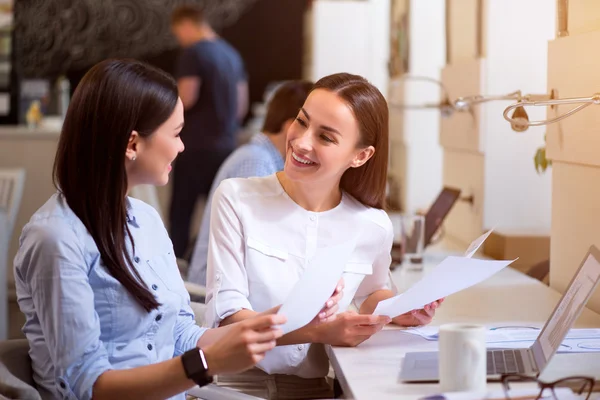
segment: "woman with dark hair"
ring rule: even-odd
[[[394,296],[394,291],[389,278],[390,254],[393,238],[392,224],[384,209],[388,156],[388,106],[381,92],[362,77],[341,73],[322,78],[316,83],[287,133],[287,150],[284,170],[268,177],[225,180],[218,188],[213,199],[208,258],[207,320],[213,326],[224,326],[251,318],[285,299],[313,258],[318,248],[331,247],[347,242],[356,243],[352,254],[340,254],[340,260],[348,260],[344,269],[345,294],[336,319],[325,324],[303,327],[278,339],[279,347],[268,353],[255,369],[236,375],[218,376],[218,383],[258,396],[269,398],[323,398],[331,395],[331,389],[325,380],[328,370],[327,358],[321,344],[356,346],[391,322],[387,317],[371,315],[379,301]],[[394,318],[393,323],[405,326],[423,325],[431,321],[439,302],[435,302],[422,309]],[[359,312],[345,311],[352,301]]]
[[[108,60],[95,65],[77,86],[66,116],[54,164],[54,181],[58,191],[33,216],[22,232],[19,251],[15,259],[15,276],[19,307],[27,318],[23,330],[29,342],[34,379],[43,398],[84,399],[161,398],[185,398],[183,392],[191,387],[211,383],[213,374],[238,372],[252,366],[274,347],[281,331],[276,327],[285,320],[271,309],[261,315],[230,327],[207,330],[196,325],[189,298],[178,270],[171,242],[157,211],[141,201],[127,197],[128,190],[139,184],[165,185],[168,181],[172,161],[185,149],[178,135],[183,126],[183,108],[174,80],[164,72],[133,60]],[[328,319],[335,312],[340,293],[336,293],[315,323]]]

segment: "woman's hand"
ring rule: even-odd
[[[203,349],[208,366],[208,373],[212,375],[241,372],[253,366],[264,358],[266,353],[275,347],[277,339],[282,336],[282,331],[276,327],[286,322],[285,315],[259,315],[232,325],[230,330],[221,338],[211,345]]]
[[[422,309],[418,310],[414,310],[396,317],[393,320],[394,323],[400,326],[409,327],[420,326],[429,324],[432,320],[435,315],[436,310],[443,303],[444,299],[443,298],[427,305]]]
[[[336,319],[336,312],[338,311],[339,307],[338,303],[343,297],[344,281],[342,277],[338,283],[333,293],[317,316],[312,320],[310,324],[317,324],[321,323],[330,322]]]
[[[352,310],[338,314],[334,321],[319,326],[320,334],[318,340],[321,343],[339,346],[353,347],[358,345],[368,339],[374,334],[378,332],[387,324],[392,321],[389,317],[366,314],[358,314]]]
[[[336,313],[339,308],[338,302],[342,299],[343,295],[344,281],[342,277],[338,283],[332,295],[326,302],[324,306],[316,317],[307,325],[316,325],[320,323],[329,322],[333,321],[336,317]],[[279,305],[272,308],[262,312],[256,315],[267,315],[276,314],[282,306]]]

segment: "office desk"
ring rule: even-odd
[[[404,333],[400,327],[390,326],[355,348],[348,348],[327,346],[327,351],[336,374],[347,398],[359,399],[416,399],[439,392],[439,386],[435,384],[411,384],[401,383],[398,379],[404,354],[411,351],[428,351],[437,350],[437,342],[427,341],[415,335]],[[506,268],[486,281],[447,298],[436,314],[432,326],[452,322],[474,323],[503,326],[534,324],[538,326],[542,325],[552,312],[561,295],[538,281],[510,268]],[[446,243],[442,248],[434,247],[428,250],[424,259],[424,272],[436,266],[447,254],[460,254],[464,249]],[[391,274],[399,290],[403,291],[422,277],[423,272],[416,272],[400,267]],[[576,323],[576,327],[583,328],[600,327],[600,315],[586,309]],[[568,355],[556,355],[547,369],[555,362],[561,362],[560,358]],[[501,384],[491,383],[489,389],[501,389]],[[579,259],[572,262],[579,264]],[[600,358],[600,354],[594,354]]]

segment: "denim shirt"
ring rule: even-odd
[[[19,306],[26,318],[23,330],[29,342],[34,379],[43,398],[92,399],[93,384],[103,372],[113,369],[127,369],[165,361],[195,347],[205,329],[196,325],[189,298],[178,270],[170,239],[158,214],[152,207],[136,199],[128,198],[128,226],[135,243],[135,253],[130,255],[141,278],[160,304],[157,310],[146,312],[116,279],[112,277],[104,266],[94,241],[79,218],[72,211],[61,194],[54,194],[32,217],[21,233],[19,250],[15,258],[15,278]],[[186,399],[183,393],[173,398]]]

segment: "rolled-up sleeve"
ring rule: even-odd
[[[244,262],[244,244],[242,223],[239,215],[242,211],[236,201],[236,191],[232,181],[224,180],[217,189],[213,197],[210,224],[208,257],[207,262],[207,320],[208,326],[217,327],[223,319],[243,309],[253,310],[248,298],[248,280]]]
[[[387,289],[397,292],[390,275],[391,255],[391,250],[393,242],[393,227],[389,218],[385,218],[386,223],[384,227],[384,236],[376,257],[373,263],[373,273],[365,277],[358,288],[353,301],[354,306],[358,309],[370,294],[378,290]]]
[[[190,305],[189,294],[185,290],[182,294],[183,303],[178,314],[175,329],[175,343],[174,356],[178,356],[195,347],[197,347],[197,343],[206,330],[206,328],[202,328],[195,323],[194,312]]]
[[[29,228],[22,238],[18,275],[29,287],[29,291],[54,368],[57,392],[62,393],[64,398],[91,399],[94,383],[103,372],[112,369],[105,346],[100,339],[100,326],[99,319],[94,307],[94,295],[88,279],[88,269],[78,237],[68,224],[49,223]]]

